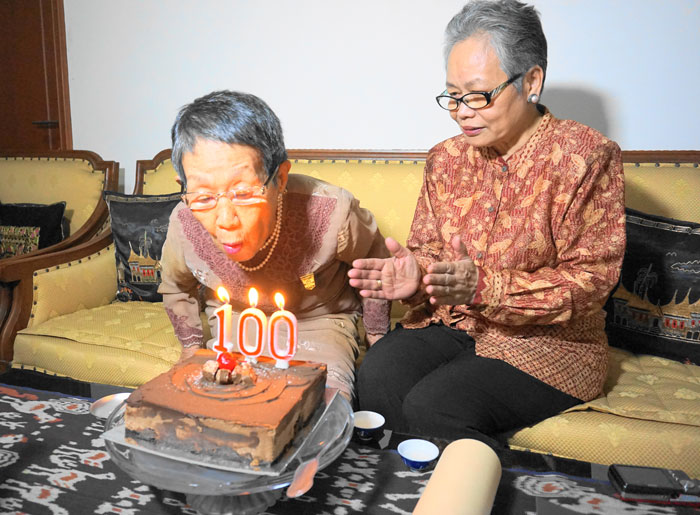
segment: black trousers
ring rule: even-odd
[[[357,390],[360,409],[376,411],[385,416],[387,428],[400,432],[450,439],[470,437],[480,439],[493,446],[500,444],[492,438],[501,433],[532,424],[554,415],[583,401],[558,390],[502,361],[476,356],[474,339],[464,332],[439,324],[420,329],[408,329],[398,326],[369,349],[359,369]]]

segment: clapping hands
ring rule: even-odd
[[[477,269],[472,260],[468,257],[466,249],[459,236],[454,236],[451,242],[455,255],[454,261],[432,263],[424,275],[415,256],[392,238],[387,238],[385,242],[393,257],[383,259],[379,258],[358,259],[353,262],[353,267],[348,273],[351,286],[358,288],[361,296],[371,298],[390,300],[402,300],[414,296],[422,286],[432,305],[442,304],[455,305],[467,304],[472,300],[476,288],[478,277]]]

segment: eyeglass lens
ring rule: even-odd
[[[483,93],[474,93],[465,96],[462,100],[469,108],[476,109],[482,108],[488,105],[488,99]],[[448,110],[458,110],[460,99],[449,96],[439,96],[439,102],[440,106]]]

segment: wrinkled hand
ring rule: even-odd
[[[461,305],[469,303],[473,298],[477,284],[478,274],[476,267],[467,254],[466,249],[460,238],[457,234],[451,239],[451,244],[455,252],[456,260],[449,262],[439,262],[431,264],[422,280],[426,287],[426,291],[430,296],[430,303],[436,305],[440,304],[451,305]]]
[[[353,268],[348,271],[350,285],[358,289],[361,297],[389,300],[399,300],[409,298],[417,292],[420,285],[421,271],[419,263],[410,251],[389,237],[385,239],[386,246],[393,256],[389,258],[374,258],[358,259],[352,262]]]

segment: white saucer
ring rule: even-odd
[[[90,410],[91,414],[98,418],[105,419],[125,400],[128,398],[131,392],[123,392],[121,393],[113,394],[103,397],[92,403]]]

